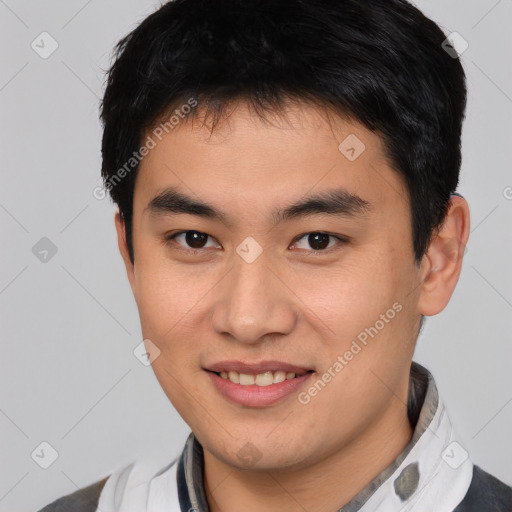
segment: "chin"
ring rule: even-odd
[[[309,457],[306,448],[303,443],[298,446],[288,443],[280,441],[273,443],[264,435],[259,439],[234,441],[231,437],[224,446],[226,450],[222,452],[218,448],[224,444],[214,444],[213,449],[208,449],[213,456],[225,464],[239,470],[263,471],[285,471],[293,469],[297,469],[308,464]]]

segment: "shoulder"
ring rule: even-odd
[[[100,494],[108,478],[108,476],[74,492],[60,498],[49,504],[38,512],[95,512],[96,510]]]
[[[453,512],[508,512],[512,511],[512,488],[490,474],[481,469],[480,467],[475,465],[473,469],[473,477],[467,493],[463,500]]]

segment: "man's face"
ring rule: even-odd
[[[260,469],[301,467],[320,460],[353,443],[364,443],[375,429],[392,432],[397,417],[404,417],[410,364],[419,323],[418,301],[422,270],[414,262],[410,208],[402,180],[385,159],[381,138],[361,126],[338,118],[331,127],[320,110],[302,105],[291,106],[288,123],[277,115],[270,124],[262,121],[242,104],[212,131],[196,122],[184,121],[157,142],[140,166],[134,193],[133,234],[135,265],[127,269],[140,314],[143,335],[161,350],[152,366],[163,390],[209,454],[234,467]],[[199,210],[183,213],[185,207],[162,196],[170,188],[196,202],[206,203],[223,215],[222,220]],[[336,192],[340,195],[335,209],[317,201],[280,215],[291,205]],[[223,369],[243,368],[240,384],[217,374]],[[301,378],[278,383],[293,366]],[[256,384],[243,385],[269,367],[274,372],[256,378]]]

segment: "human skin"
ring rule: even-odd
[[[266,124],[242,102],[236,104],[230,116],[211,130],[197,121],[184,120],[164,137],[141,162],[135,185],[133,219],[134,266],[129,259],[121,215],[115,217],[119,246],[139,312],[143,336],[161,349],[152,366],[161,387],[204,448],[205,484],[211,512],[268,510],[332,512],[345,504],[397,457],[413,435],[406,408],[410,367],[421,316],[437,315],[447,305],[460,274],[463,252],[469,233],[469,211],[465,199],[453,195],[446,220],[419,264],[414,260],[410,205],[403,179],[386,158],[381,138],[356,122],[335,116],[328,122],[323,109],[302,103],[289,103],[287,120],[277,114]],[[396,302],[403,307],[322,390],[305,405],[299,402],[297,391],[266,407],[243,406],[226,398],[213,385],[206,368],[219,361],[234,360],[250,364],[269,360],[287,362],[316,371],[300,391],[304,392],[348,350],[358,334],[374,324]],[[370,203],[369,210],[353,217],[317,214],[273,224],[270,213],[315,193],[342,188]],[[145,208],[153,198],[169,186],[191,197],[211,204],[226,214],[226,221],[220,221],[189,214],[153,214]],[[167,236],[183,231],[195,231],[209,235],[204,247],[193,253],[183,237],[165,241]],[[248,263],[235,251],[246,237],[252,237],[264,250],[254,262]],[[365,150],[352,162],[337,147],[351,133],[365,144]],[[315,251],[308,243],[307,233],[330,233],[329,248]],[[253,451],[253,457],[241,457],[245,445]]]

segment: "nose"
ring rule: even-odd
[[[213,329],[218,333],[224,336],[228,334],[239,342],[247,344],[255,344],[269,338],[268,335],[287,334],[293,331],[297,321],[297,305],[298,299],[290,286],[286,282],[286,277],[279,274],[274,265],[270,265],[267,259],[261,256],[256,261],[249,263],[240,258],[235,262],[233,267],[220,284],[216,302],[212,305],[211,321]]]

